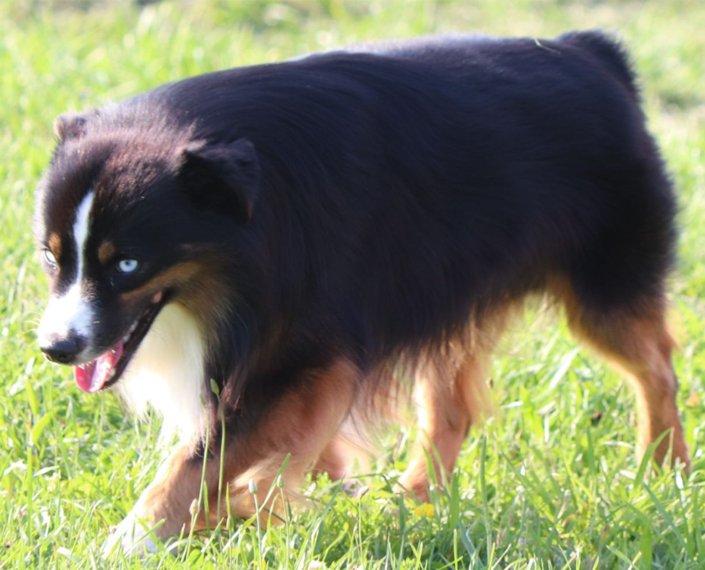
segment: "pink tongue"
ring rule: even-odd
[[[124,343],[121,341],[111,349],[94,360],[85,364],[79,365],[74,368],[75,381],[80,389],[87,392],[95,392],[101,389],[110,378],[115,367],[123,353]]]

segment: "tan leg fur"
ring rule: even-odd
[[[214,445],[214,454],[206,462],[204,479],[209,498],[210,511],[205,513],[201,504],[195,527],[214,526],[229,513],[239,516],[248,516],[254,513],[255,502],[263,514],[281,510],[277,501],[282,493],[272,493],[269,502],[264,501],[283,463],[287,459],[286,467],[282,474],[284,482],[283,494],[294,493],[305,473],[311,469],[338,429],[352,403],[358,372],[350,362],[341,358],[327,369],[303,380],[299,387],[284,395],[274,406],[246,435],[227,441],[226,446],[220,502],[218,495],[221,467],[219,459],[219,444]],[[133,509],[106,544],[106,554],[119,543],[125,551],[154,548],[154,542],[147,537],[149,532],[161,539],[189,530],[201,487],[203,460],[194,457],[191,447],[178,448],[160,470],[155,479],[144,492]],[[225,504],[225,488],[229,486],[230,505]],[[250,491],[254,487],[257,500]]]

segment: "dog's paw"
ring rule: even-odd
[[[102,555],[104,559],[109,557],[117,553],[121,553],[127,556],[132,555],[142,556],[148,553],[158,551],[158,545],[156,541],[150,533],[150,525],[145,521],[143,521],[132,511],[114,530],[108,538],[103,546]]]

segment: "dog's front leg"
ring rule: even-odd
[[[196,528],[218,525],[228,514],[247,517],[257,510],[267,516],[280,510],[281,505],[268,492],[280,472],[284,481],[283,492],[294,491],[305,474],[314,464],[335,435],[351,407],[359,377],[358,369],[348,360],[341,358],[325,368],[308,371],[261,414],[249,409],[249,427],[236,424],[226,428],[222,468],[220,458],[221,434],[214,434],[210,451],[205,456],[193,447],[178,448],[160,469],[155,479],[144,492],[130,513],[111,536],[105,546],[105,555],[119,548],[126,553],[139,553],[156,549],[156,541]],[[207,497],[209,510],[205,510],[205,501],[198,503],[198,499]]]
[[[205,463],[202,455],[196,452],[193,446],[185,446],[177,448],[160,468],[154,480],[145,490],[130,512],[109,537],[104,547],[104,556],[118,549],[127,554],[147,552],[157,550],[157,541],[189,530],[191,522],[191,506],[200,496],[202,479],[207,489],[217,488],[220,471],[218,458],[209,458]]]

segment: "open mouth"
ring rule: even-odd
[[[132,357],[133,357],[165,302],[165,296],[161,291],[152,297],[150,305],[145,311],[132,325],[125,336],[109,349],[92,361],[74,367],[74,374],[76,383],[81,390],[92,393],[105,389],[116,383],[124,372]]]

